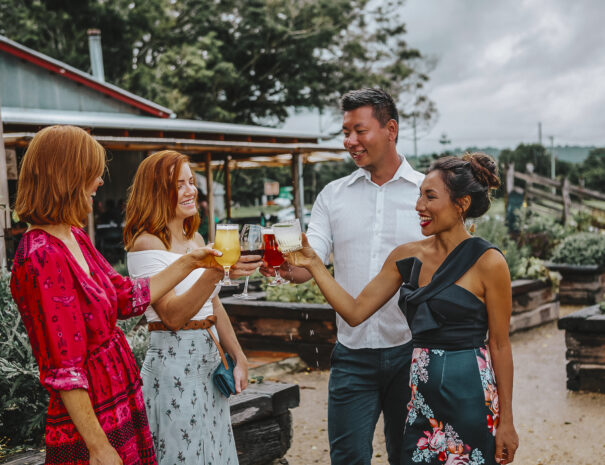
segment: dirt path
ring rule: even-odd
[[[515,463],[522,465],[605,465],[605,394],[577,393],[566,390],[564,334],[552,323],[536,329],[523,332],[511,336],[515,366],[514,403],[515,423],[520,437],[520,444]],[[301,388],[301,406],[293,410],[294,422],[294,433],[293,444],[286,457],[290,465],[329,464],[327,429],[327,396],[328,374],[327,370],[283,376],[281,381],[298,383]],[[382,427],[380,422],[374,440],[374,455],[373,464],[387,464]],[[576,309],[565,306],[560,313],[567,314]]]

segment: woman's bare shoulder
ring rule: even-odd
[[[130,250],[130,252],[142,251],[147,250],[167,250],[161,239],[156,236],[149,233],[143,233],[135,239],[133,246]]]
[[[407,258],[412,257],[416,257],[421,258],[422,255],[427,246],[429,239],[421,239],[423,240],[411,242],[399,245],[390,253],[390,258],[396,261]]]
[[[196,244],[199,247],[203,247],[206,245],[203,237],[199,232],[195,232],[193,239],[193,240]]]

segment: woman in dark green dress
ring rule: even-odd
[[[412,333],[414,349],[410,377],[412,391],[403,441],[402,464],[471,465],[507,464],[513,461],[518,442],[512,416],[513,361],[508,333],[512,304],[510,277],[504,257],[493,245],[482,239],[472,237],[465,228],[464,219],[481,217],[488,209],[490,202],[489,190],[499,186],[496,163],[486,154],[474,153],[460,158],[448,157],[437,160],[431,165],[421,186],[416,208],[423,233],[428,239],[399,246],[388,257],[381,271],[355,299],[349,295],[334,280],[304,238],[302,250],[287,256],[290,264],[307,268],[312,274],[330,304],[352,326],[358,325],[373,314],[399,290],[399,304],[406,316]],[[488,347],[484,344],[488,328],[490,336]]]

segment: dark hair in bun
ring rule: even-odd
[[[490,189],[496,189],[500,186],[497,165],[493,158],[481,152],[467,153],[460,158],[451,156],[441,158],[434,161],[427,170],[427,174],[436,170],[440,171],[443,180],[449,192],[453,203],[466,196],[470,196],[471,204],[464,214],[464,218],[478,218],[488,210],[491,202]]]

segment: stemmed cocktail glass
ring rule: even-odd
[[[266,228],[263,230],[264,246],[264,254],[263,261],[266,266],[275,268],[275,278],[267,285],[271,286],[275,286],[289,283],[289,281],[281,277],[279,273],[279,268],[284,261],[284,257],[278,247],[278,245],[272,228]]]
[[[262,258],[264,254],[263,228],[259,225],[245,224],[240,235],[240,239],[241,255],[260,255]],[[233,297],[246,300],[255,298],[248,295],[248,290],[249,276],[246,276],[244,289],[241,294],[235,294]]]

